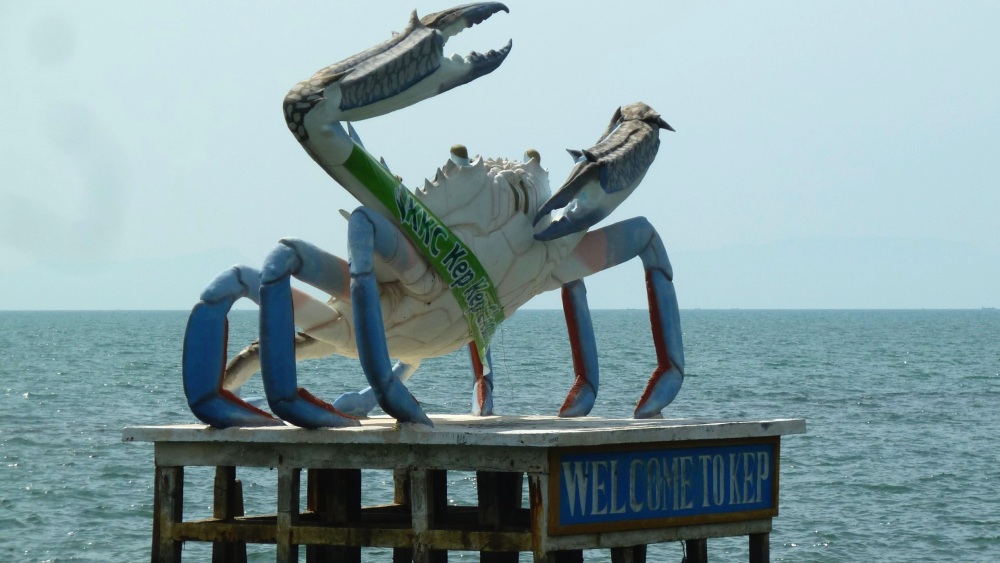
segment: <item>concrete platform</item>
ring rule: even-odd
[[[390,444],[531,447],[574,447],[615,443],[639,443],[707,440],[774,436],[805,433],[805,419],[727,420],[697,419],[653,419],[645,420],[586,417],[578,418],[561,418],[550,416],[510,416],[432,415],[433,428],[412,424],[398,424],[394,419],[385,416],[363,419],[361,427],[309,430],[292,426],[276,427],[214,429],[202,424],[126,427],[122,439],[127,442],[205,442],[331,444]]]

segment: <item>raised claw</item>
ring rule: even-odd
[[[301,142],[308,139],[313,126],[321,126],[334,121],[359,120],[385,114],[413,104],[471,81],[498,68],[511,49],[511,42],[499,50],[446,57],[442,52],[447,39],[501,11],[508,12],[507,7],[498,1],[465,5],[418,18],[414,11],[405,30],[382,43],[319,71],[311,79],[301,82],[290,91],[285,100],[285,112],[289,127]],[[315,125],[308,122],[311,114],[319,118]]]
[[[481,23],[496,13],[501,11],[509,13],[509,9],[503,4],[499,2],[481,2],[462,5],[421,17],[419,22],[428,27],[433,28],[441,32],[445,39],[455,36],[465,29]]]
[[[566,181],[540,208],[533,223],[542,230],[534,235],[536,240],[547,241],[587,229],[607,216],[636,189],[655,157],[659,144],[659,129],[673,130],[656,111],[642,102],[620,107],[615,113],[608,127],[596,145],[586,150],[569,150],[577,163]],[[555,210],[551,223],[543,223],[543,219]]]

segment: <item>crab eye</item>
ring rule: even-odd
[[[467,147],[460,144],[454,144],[450,150],[450,159],[457,164],[464,166],[468,166],[470,163]]]

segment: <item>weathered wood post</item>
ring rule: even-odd
[[[637,546],[611,548],[611,555],[612,563],[646,563],[646,559],[647,545],[639,545]]]
[[[277,516],[276,520],[277,530],[276,542],[277,546],[277,563],[296,563],[298,558],[298,544],[294,542],[292,535],[292,527],[298,524],[299,520],[300,494],[300,468],[278,466],[277,506]]]
[[[157,465],[155,469],[154,501],[153,546],[151,559],[153,563],[180,563],[182,543],[174,537],[175,525],[183,521],[183,486],[184,470],[183,466],[165,466]]]
[[[708,558],[707,553],[707,539],[704,538],[685,540],[685,549],[688,563],[707,563]]]
[[[213,517],[218,520],[232,523],[236,517],[243,515],[242,485],[236,478],[236,466],[220,466],[216,468],[214,488]],[[227,539],[213,542],[212,553],[212,563],[245,563],[247,559],[246,550],[246,542]]]
[[[412,469],[410,473],[410,503],[414,536],[413,559],[414,563],[448,563],[448,550],[434,549],[435,543],[432,538],[434,529],[438,527],[439,520],[443,520],[447,507],[447,484],[446,471],[433,469]]]
[[[405,508],[408,515],[412,514],[412,509],[410,508],[411,488],[411,477],[408,468],[397,468],[393,469],[394,495],[394,503]],[[413,560],[413,551],[412,547],[395,547],[393,550],[393,563],[411,563]],[[412,519],[409,526],[412,528]]]
[[[361,469],[309,469],[307,473],[307,510],[315,516],[318,523],[347,528],[356,528],[361,526]],[[335,561],[345,563],[361,563],[361,546],[342,546],[308,545],[306,549],[306,563],[319,563],[327,561]]]
[[[521,508],[524,474],[520,472],[499,472],[477,471],[478,516],[480,525],[494,531],[500,531],[503,527],[513,525],[516,510]],[[515,551],[484,551],[480,550],[480,563],[517,563],[519,559],[519,553]]]
[[[763,532],[749,535],[749,559],[750,563],[769,563],[769,533]]]

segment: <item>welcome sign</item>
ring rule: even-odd
[[[779,443],[777,437],[749,441],[650,445],[598,450],[554,450],[550,457],[549,492],[549,533],[554,535],[671,526],[777,516]]]

